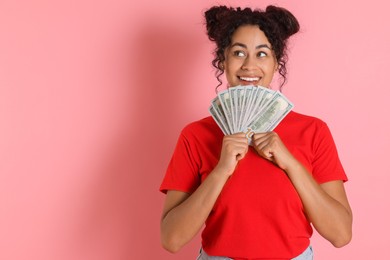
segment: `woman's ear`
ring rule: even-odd
[[[225,70],[226,66],[225,67],[226,60],[225,56],[220,54],[218,54],[219,61],[218,64],[218,68],[223,71]]]
[[[281,66],[278,61],[275,65],[274,73],[275,72],[277,72]]]
[[[221,59],[218,63],[218,68],[223,71],[224,71],[225,67],[225,60],[222,61]]]
[[[281,65],[279,61],[276,56],[275,52],[273,50],[272,55],[275,63],[274,68],[274,72],[277,72],[279,69]]]

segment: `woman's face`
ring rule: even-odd
[[[273,51],[272,47],[264,33],[255,25],[242,25],[232,34],[232,41],[230,46],[225,49],[225,61],[222,63],[229,87],[240,85],[257,85],[265,87],[268,87],[272,80],[274,74],[278,67],[278,64]]]

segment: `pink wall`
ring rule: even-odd
[[[195,259],[199,244],[199,237],[176,255],[163,251],[159,241],[159,220],[164,196],[157,191],[180,130],[188,122],[206,116],[209,102],[213,96],[216,83],[210,63],[212,47],[204,33],[202,10],[217,2],[252,6],[260,1],[182,1],[178,0],[150,1],[101,0],[97,1],[21,1],[1,0],[0,6],[0,259],[72,260],[179,259]],[[390,148],[389,96],[390,24],[386,1],[375,0],[368,3],[356,1],[261,1],[262,6],[275,2],[290,9],[302,23],[302,30],[292,41],[289,67],[290,77],[284,91],[295,104],[297,111],[319,117],[328,122],[337,144],[342,161],[350,179],[346,186],[354,213],[354,238],[350,245],[341,249],[335,249],[315,234],[313,241],[317,260],[334,259],[390,259],[388,247],[390,229],[388,152]]]

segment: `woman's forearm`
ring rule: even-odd
[[[196,235],[202,227],[211,211],[229,176],[221,170],[215,169],[209,175],[201,185],[197,189],[194,193],[193,193],[181,203],[170,210],[163,216],[161,223],[161,237],[164,248],[171,252],[176,252]]]
[[[336,247],[340,247],[348,244],[352,236],[352,213],[347,200],[342,182],[343,181],[336,181],[327,183],[323,185],[319,185],[308,171],[297,161],[294,166],[286,170],[286,172],[298,193],[302,201],[306,214],[308,218],[319,233]]]

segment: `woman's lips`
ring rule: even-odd
[[[257,83],[260,79],[260,77],[256,77],[242,76],[238,76],[238,79],[245,84],[245,83],[248,84],[253,84]]]

